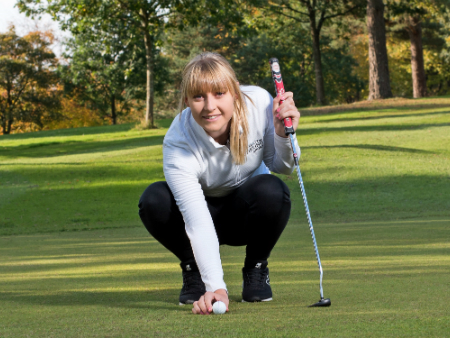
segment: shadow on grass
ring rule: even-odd
[[[40,187],[14,184],[2,185],[0,192],[0,235],[14,235],[36,233],[61,232],[123,227],[134,227],[141,224],[138,214],[138,202],[141,195],[148,185],[157,180],[164,180],[161,166],[149,168],[145,171],[140,168],[128,166],[128,170],[111,166],[98,170],[92,171],[86,176],[82,169],[69,171],[61,170],[46,171],[49,175],[41,178],[56,180],[50,185],[45,184]],[[117,176],[125,177],[132,177],[140,182],[131,183],[125,182],[114,184],[108,180]],[[76,179],[83,180],[76,183]],[[95,180],[92,184],[89,179]],[[151,177],[151,181],[145,176]],[[57,176],[52,177],[51,173]]]
[[[13,140],[22,140],[39,138],[50,137],[78,136],[100,134],[113,133],[126,132],[131,130],[135,128],[135,123],[124,124],[107,126],[87,127],[74,128],[40,131],[27,133],[6,135],[0,136],[4,139]]]
[[[135,129],[136,123],[126,123],[124,124],[103,126],[85,127],[50,130],[33,132],[17,134],[3,135],[0,136],[0,140],[21,140],[41,138],[55,137],[76,136],[117,133],[122,132],[126,132],[131,131]],[[169,128],[169,127],[173,120],[173,118],[157,120],[156,119],[155,124],[160,128]]]
[[[357,179],[342,179],[338,181],[327,181],[323,179],[330,172],[330,168],[312,170],[305,166],[302,173],[312,219],[322,222],[374,221],[382,219],[387,220],[393,220],[432,217],[446,217],[450,208],[450,178],[445,173],[424,175],[393,175],[385,177],[376,177],[374,172],[369,172],[367,177],[361,177],[359,168],[336,167],[332,175],[351,177],[353,172],[358,175]],[[303,200],[296,176],[293,174],[282,178],[290,188],[292,205],[291,218],[304,218],[304,211]],[[313,177],[323,177],[319,181]]]
[[[140,223],[137,206],[140,196],[147,186],[155,181],[164,181],[161,159],[144,168],[138,165],[118,166],[109,164],[92,166],[88,168],[81,166],[66,167],[62,166],[45,168],[29,166],[21,168],[20,174],[30,180],[39,179],[40,186],[15,180],[12,171],[10,182],[2,182],[0,193],[0,211],[1,217],[0,235],[16,235],[26,233],[72,231],[136,225]],[[378,177],[376,173],[369,171],[366,177],[360,173],[366,168],[339,166],[313,169],[305,162],[302,172],[310,209],[313,221],[327,222],[328,221],[341,222],[363,220],[389,220],[426,217],[445,216],[450,208],[450,179],[448,175],[434,173],[424,174],[394,175]],[[304,208],[296,174],[288,176],[279,176],[287,183],[291,192],[292,207],[291,218],[304,218]],[[412,154],[416,150],[393,147],[338,145],[344,147],[355,147],[361,149],[372,149],[397,152],[404,151]],[[334,175],[332,181],[325,179],[330,172]],[[125,177],[125,182],[117,182],[118,177]],[[335,179],[345,175],[346,179]]]
[[[166,288],[166,289],[142,291],[119,291],[115,292],[101,291],[60,291],[50,294],[41,295],[18,292],[10,292],[0,291],[0,300],[26,304],[30,304],[48,306],[99,306],[114,308],[127,308],[160,310],[160,309],[176,311],[181,309],[177,306],[180,289],[172,289]]]
[[[312,135],[326,133],[356,132],[371,132],[394,131],[410,131],[421,130],[436,127],[446,127],[450,126],[450,123],[424,123],[420,124],[388,124],[368,126],[351,126],[341,127],[319,128],[298,128],[298,134],[303,135]]]
[[[427,102],[427,100],[433,98],[408,100],[400,102],[386,102],[383,100],[376,102],[363,101],[352,104],[347,104],[335,106],[327,106],[312,108],[300,108],[303,116],[314,116],[355,113],[368,112],[385,112],[403,110],[436,109],[449,107],[449,103],[444,100],[449,97],[442,96],[440,97],[434,97],[441,102]]]
[[[410,153],[433,154],[435,154],[435,152],[417,149],[411,148],[400,147],[392,146],[377,145],[365,144],[356,145],[352,144],[347,145],[341,144],[343,145],[325,146],[305,146],[300,149],[315,149],[338,148],[347,148],[364,149],[384,151],[403,152]]]
[[[162,158],[150,158],[140,160],[128,161],[127,159],[115,162],[111,161],[93,166],[89,163],[73,163],[69,162],[45,164],[38,165],[33,163],[21,166],[19,175],[14,171],[7,172],[2,178],[2,189],[18,189],[22,188],[30,190],[39,188],[44,190],[53,189],[54,194],[59,190],[70,195],[78,193],[84,189],[89,189],[90,182],[102,185],[102,180],[104,183],[104,187],[96,187],[100,189],[111,187],[116,184],[120,185],[123,179],[128,182],[142,179],[152,183],[156,179],[163,179],[163,163]],[[41,184],[45,181],[47,184],[39,186],[32,183],[33,179],[37,179]],[[140,165],[131,165],[134,163],[143,163]],[[54,184],[59,186],[56,191]],[[69,191],[73,188],[78,191]],[[25,178],[29,180],[21,182]]]
[[[11,146],[1,150],[0,155],[11,158],[11,159],[20,157],[37,158],[47,157],[48,158],[71,155],[99,153],[106,153],[114,151],[126,150],[141,147],[158,145],[162,145],[164,137],[163,135],[155,135],[153,136],[144,136],[132,138],[128,138],[123,140],[95,141],[78,141],[56,142],[45,142],[26,145]]]
[[[375,120],[391,118],[401,118],[416,117],[437,115],[450,114],[450,110],[446,111],[432,112],[417,113],[405,114],[401,111],[404,111],[419,110],[417,109],[411,109],[411,107],[400,107],[394,110],[400,111],[398,114],[382,114],[385,112],[389,112],[392,110],[382,110],[377,112],[381,114],[375,116],[374,111],[370,111],[370,116],[352,117],[343,117],[332,119],[327,119],[315,121],[314,123],[344,122],[355,121],[360,121]],[[443,105],[439,106],[433,106],[432,109],[439,108],[449,108],[449,105]],[[419,109],[422,110],[431,110],[427,108],[428,109]]]

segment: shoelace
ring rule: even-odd
[[[185,272],[183,275],[183,283],[186,289],[187,288],[203,288],[204,286],[203,282],[199,273],[191,271],[192,272]]]
[[[246,278],[245,279],[245,284],[248,285],[263,285],[266,279],[266,274],[264,270],[256,269],[251,269],[245,273]]]

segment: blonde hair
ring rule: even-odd
[[[185,102],[185,98],[199,93],[212,92],[225,92],[230,91],[231,95],[236,98],[234,101],[234,112],[231,120],[230,133],[230,149],[234,163],[241,164],[245,163],[247,154],[249,129],[247,116],[248,112],[244,97],[249,97],[241,91],[234,71],[226,59],[217,53],[205,52],[192,59],[186,66],[183,72],[182,80],[180,89],[181,93],[179,108],[182,112]]]

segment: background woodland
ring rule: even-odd
[[[227,58],[235,69],[241,84],[258,84],[274,94],[268,63],[270,56],[280,59],[286,90],[293,91],[298,107],[324,106],[395,97],[414,98],[449,95],[450,91],[450,0],[338,0],[249,0],[159,0],[155,1],[135,0],[18,0],[17,7],[31,17],[37,18],[44,13],[50,14],[71,37],[64,41],[65,53],[58,58],[51,49],[54,38],[53,32],[37,30],[19,37],[13,24],[7,32],[0,32],[0,133],[6,134],[39,130],[101,125],[141,121],[141,128],[154,128],[156,119],[175,116],[178,112],[178,92],[183,66],[194,56],[203,51],[218,52]]]

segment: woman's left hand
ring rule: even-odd
[[[293,92],[286,92],[281,96],[277,96],[273,101],[273,107],[274,125],[276,134],[284,138],[288,137],[285,132],[283,121],[284,118],[291,118],[294,132],[297,128],[300,116],[300,112],[296,109],[295,103],[293,99]],[[283,100],[282,104],[280,104],[280,100]]]

